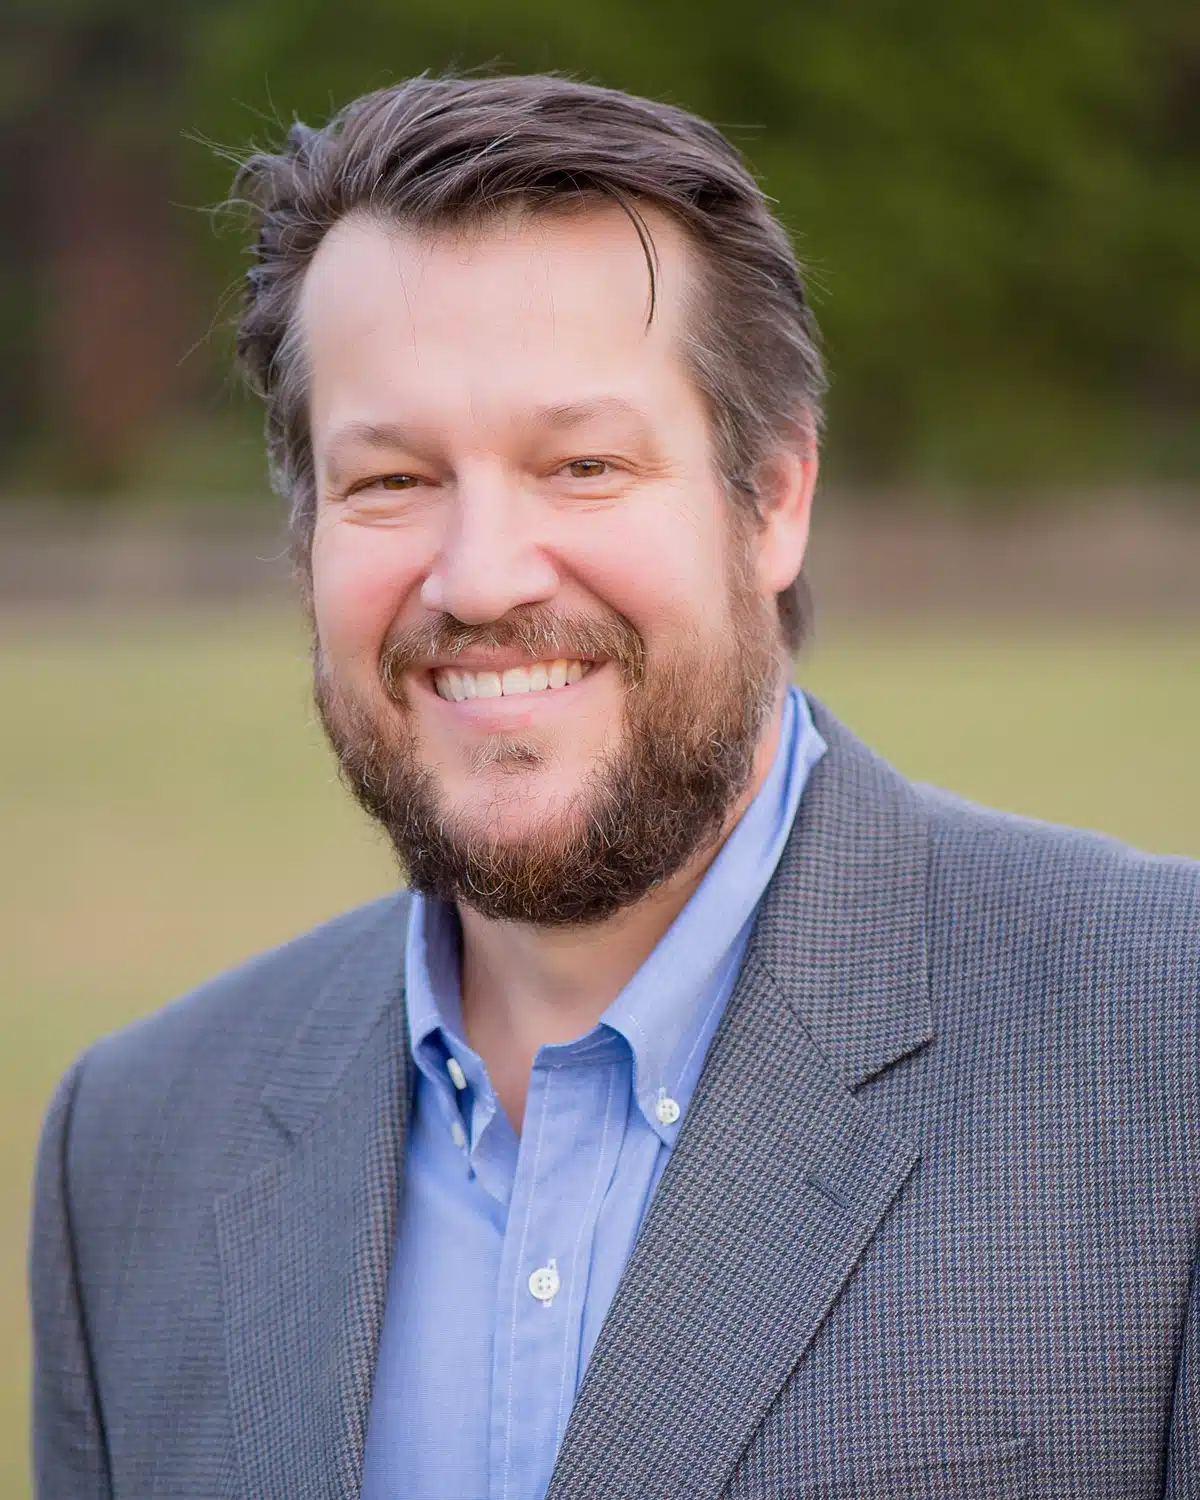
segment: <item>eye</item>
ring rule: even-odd
[[[606,461],[595,458],[580,458],[571,461],[564,465],[563,469],[570,477],[580,479],[587,479],[599,477],[608,472],[610,466]]]
[[[382,489],[392,492],[406,490],[417,486],[420,482],[416,476],[404,473],[381,476],[376,482]]]

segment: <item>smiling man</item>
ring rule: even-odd
[[[1200,1496],[1200,1379],[1194,1263],[1200,1214],[1200,872],[1099,838],[1000,816],[906,781],[788,683],[804,620],[801,572],[816,474],[822,374],[801,278],[786,237],[734,149],[710,126],[673,108],[555,78],[408,82],[358,100],[321,131],[295,127],[284,152],[251,158],[238,186],[259,227],[238,347],[266,402],[272,469],[292,508],[296,558],[313,626],[316,701],[348,786],[391,836],[410,889],[304,935],[88,1050],[63,1081],[43,1133],[33,1241],[35,1467],[42,1496],[417,1500],[764,1500],[768,1497]]]

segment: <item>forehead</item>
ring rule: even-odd
[[[680,229],[663,214],[646,214],[656,264],[656,296],[651,319],[651,275],[641,240],[628,216],[616,205],[599,205],[568,214],[515,215],[434,231],[415,229],[363,215],[344,219],[327,234],[306,274],[299,305],[299,331],[307,354],[314,428],[341,415],[340,407],[425,402],[453,393],[482,411],[524,400],[536,405],[617,394],[640,401],[670,400],[686,377],[680,349],[693,278],[689,248]]]

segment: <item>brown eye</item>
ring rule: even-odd
[[[410,489],[416,485],[418,481],[415,476],[403,473],[383,476],[378,482],[383,489],[390,491],[398,491]]]
[[[590,458],[584,458],[569,462],[565,467],[571,477],[583,479],[597,477],[606,472],[608,466],[604,461]]]

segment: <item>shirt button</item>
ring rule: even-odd
[[[675,1124],[680,1117],[681,1110],[677,1101],[667,1095],[664,1089],[660,1089],[659,1096],[655,1105],[655,1113],[658,1120],[662,1125],[667,1126]]]
[[[466,1147],[467,1141],[466,1133],[463,1126],[459,1120],[454,1120],[451,1124],[450,1130],[451,1138],[455,1146],[461,1149]]]
[[[548,1306],[560,1288],[561,1283],[555,1260],[552,1257],[546,1265],[538,1268],[530,1275],[528,1283],[531,1296]]]
[[[446,1065],[449,1076],[456,1090],[464,1090],[467,1085],[467,1079],[461,1066],[456,1058],[450,1056]]]

